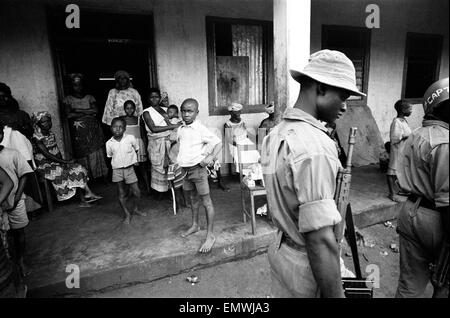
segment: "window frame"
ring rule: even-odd
[[[261,113],[265,112],[265,107],[274,97],[274,81],[273,76],[274,72],[273,65],[273,21],[250,19],[228,18],[210,16],[206,16],[205,22],[206,32],[207,58],[208,88],[209,115],[213,116],[228,115],[228,111],[225,106],[221,107],[216,106],[217,99],[216,92],[216,61],[215,38],[215,23],[224,23],[246,25],[255,25],[262,26],[264,36],[263,43],[264,47],[263,60],[265,72],[263,76],[264,94],[265,104],[249,105],[243,105],[242,114]]]
[[[370,68],[370,59],[371,41],[371,37],[372,33],[370,29],[363,27],[340,25],[326,25],[322,25],[322,30],[321,49],[330,49],[325,45],[328,38],[328,30],[349,31],[356,31],[361,32],[365,34],[364,53],[364,63],[363,67],[364,69],[363,80],[363,84],[362,91],[368,95],[368,87]],[[347,100],[347,106],[367,106],[367,96],[364,96],[360,99],[351,99]]]
[[[420,38],[434,38],[439,41],[438,46],[437,60],[434,72],[435,72],[433,81],[430,85],[439,79],[440,64],[441,64],[443,45],[443,36],[440,34],[435,34],[412,32],[407,32],[406,37],[405,51],[403,72],[402,79],[402,85],[401,98],[410,103],[417,104],[421,104],[423,101],[423,97],[418,97],[412,98],[414,97],[407,98],[405,97],[406,89],[408,67],[409,55],[409,50],[411,46],[411,37]]]

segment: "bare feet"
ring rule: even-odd
[[[89,208],[93,206],[87,202],[81,202],[78,206],[82,208]]]
[[[130,216],[126,216],[123,220],[123,222],[122,220],[123,224],[129,225],[130,223]]]
[[[199,251],[201,253],[209,253],[214,244],[216,239],[214,235],[212,234],[207,234],[206,240],[200,248]]]
[[[24,261],[20,262],[19,263],[19,267],[20,273],[22,277],[27,277],[31,272],[31,270],[22,262]]]
[[[389,194],[388,197],[389,198],[393,201],[396,202],[400,202],[402,201],[400,197],[397,195],[395,195]]]
[[[148,213],[144,212],[141,211],[137,209],[132,212],[135,214],[141,216],[147,216],[147,214]]]
[[[198,225],[192,225],[194,226],[190,226],[192,227],[190,228],[185,232],[181,234],[181,237],[186,237],[199,231],[199,229],[200,229]]]

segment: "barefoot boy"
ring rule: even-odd
[[[130,221],[130,213],[126,206],[126,197],[125,184],[129,185],[133,196],[134,196],[133,211],[136,215],[146,216],[146,213],[138,210],[137,202],[140,198],[140,191],[138,185],[138,180],[134,170],[133,166],[137,164],[137,151],[139,150],[139,146],[134,136],[126,134],[124,134],[126,127],[126,121],[122,118],[114,118],[111,123],[111,129],[113,136],[106,144],[107,157],[112,158],[111,164],[113,169],[112,176],[112,182],[117,183],[119,195],[119,202],[125,214],[124,223],[129,225]]]
[[[198,102],[194,99],[185,99],[181,106],[182,119],[184,123],[178,130],[178,140],[180,144],[180,148],[177,160],[178,164],[186,171],[183,187],[190,199],[192,212],[192,226],[185,232],[181,235],[184,237],[199,231],[198,218],[200,203],[203,205],[206,211],[207,223],[207,232],[206,239],[198,251],[201,253],[209,253],[215,242],[215,237],[213,233],[214,208],[209,193],[209,187],[206,166],[212,163],[221,150],[222,144],[219,138],[211,132],[196,119],[199,112],[198,107]]]

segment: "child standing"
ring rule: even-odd
[[[174,189],[177,208],[177,211],[181,210],[182,207],[186,207],[186,202],[182,188],[186,172],[178,165],[177,161],[177,157],[179,153],[180,144],[177,141],[177,130],[173,130],[169,136],[170,144],[170,148],[166,151],[168,164],[167,173],[167,179],[170,186]],[[183,122],[179,117],[178,107],[175,105],[169,105],[167,112],[169,122],[174,125]]]
[[[26,183],[28,175],[34,172],[24,157],[16,150],[0,146],[0,166],[9,176],[13,183],[13,188],[8,197],[6,207],[12,241],[13,260],[19,270],[22,277],[23,277],[28,273],[24,266],[25,244],[25,228],[29,222],[27,215],[25,204],[25,197],[23,193]],[[3,139],[3,128],[1,123],[0,126],[0,143]]]
[[[138,181],[133,166],[137,164],[137,152],[139,151],[139,147],[138,143],[133,135],[124,134],[126,125],[125,119],[121,117],[115,117],[111,123],[111,130],[113,137],[107,141],[106,145],[107,157],[112,158],[111,165],[113,169],[112,176],[112,182],[117,184],[119,196],[119,202],[125,214],[125,217],[123,221],[126,225],[130,223],[130,213],[126,206],[126,196],[125,185],[129,185],[134,198],[133,207],[133,213],[142,216],[148,215],[144,212],[139,211],[137,202],[140,198],[140,192],[137,181]]]
[[[387,178],[389,190],[389,194],[388,196],[391,200],[397,202],[401,202],[396,192],[398,192],[396,184],[397,178],[396,174],[398,162],[399,162],[402,145],[402,141],[406,140],[409,136],[411,134],[411,130],[405,117],[411,116],[412,112],[412,105],[404,100],[399,100],[395,103],[394,107],[397,112],[397,117],[393,121],[390,127],[390,150],[389,165],[387,174]]]
[[[11,191],[13,190],[13,182],[4,169],[0,168],[0,237],[1,235],[0,244],[0,298],[13,298],[20,297],[16,289],[17,281],[14,269],[7,250],[6,237],[6,233],[9,229],[9,222],[7,213],[3,210],[3,206],[7,205],[7,200]]]
[[[187,174],[184,180],[183,188],[189,196],[192,213],[192,226],[180,236],[185,237],[199,231],[198,215],[201,202],[206,211],[207,229],[206,240],[199,249],[199,253],[209,253],[216,239],[213,233],[214,209],[210,196],[206,166],[210,165],[218,155],[221,149],[222,144],[219,138],[211,132],[196,119],[198,112],[198,102],[194,99],[190,98],[185,100],[181,106],[181,111],[184,124],[178,128],[178,140],[180,147],[177,162]]]
[[[121,117],[126,121],[126,133],[134,136],[139,146],[139,149],[137,153],[137,160],[139,164],[137,167],[139,175],[143,177],[148,194],[150,191],[150,185],[148,176],[144,166],[147,161],[146,147],[143,140],[141,135],[141,131],[140,118],[136,116],[136,104],[131,100],[127,100],[124,104],[124,110],[126,115]]]

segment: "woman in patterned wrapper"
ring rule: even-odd
[[[73,148],[73,152],[77,162],[88,169],[89,177],[93,179],[100,177],[106,177],[108,173],[108,169],[106,165],[104,145],[105,141],[100,122],[96,117],[98,111],[95,98],[91,95],[85,94],[83,84],[83,74],[75,73],[69,75],[71,82],[71,93],[64,100],[65,111],[69,120]]]
[[[54,134],[51,130],[52,126],[51,115],[45,111],[33,113],[32,118],[34,125],[33,143],[35,148],[34,153],[37,170],[46,179],[51,181],[56,193],[58,201],[64,201],[73,197],[76,193],[78,188],[84,190],[84,194],[79,192],[81,202],[79,207],[91,207],[90,202],[98,200],[102,198],[92,192],[87,183],[88,179],[88,174],[86,169],[82,166],[73,162],[72,160],[67,160],[63,159],[60,151],[56,142],[56,138]]]
[[[123,107],[124,103],[128,100],[132,100],[136,106],[136,116],[139,117],[143,112],[143,107],[141,97],[137,90],[132,87],[130,80],[130,75],[125,71],[120,70],[116,72],[114,76],[116,84],[116,87],[110,90],[108,96],[105,106],[103,115],[102,122],[109,126],[110,126],[113,118],[118,117],[125,116],[126,114]]]
[[[151,188],[156,191],[156,199],[161,201],[163,197],[162,193],[167,192],[169,188],[169,184],[167,178],[167,149],[170,149],[171,144],[169,138],[171,132],[179,127],[182,123],[172,124],[166,112],[161,106],[161,93],[159,89],[155,88],[150,88],[149,98],[148,99],[149,107],[144,110],[143,115],[148,141],[148,154],[151,164]]]

